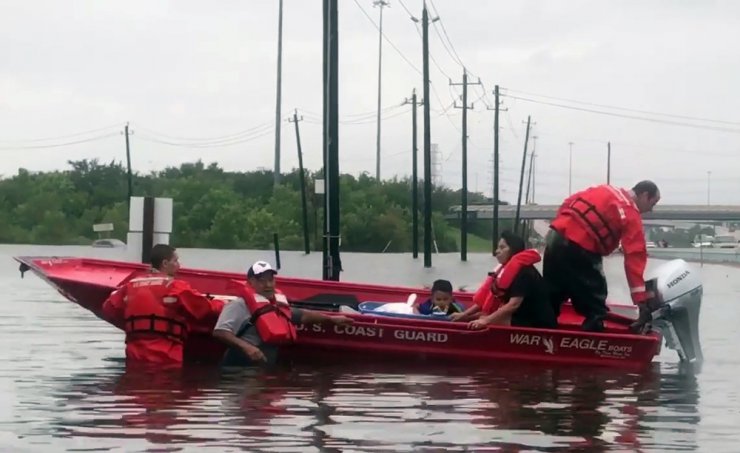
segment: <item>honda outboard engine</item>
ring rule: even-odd
[[[647,290],[655,292],[657,299],[656,303],[651,303],[650,307],[652,311],[652,326],[661,332],[666,341],[666,346],[677,351],[682,362],[701,364],[703,357],[699,335],[699,317],[703,292],[703,288],[696,270],[690,268],[684,260],[674,259],[660,266],[652,272],[653,276],[646,281]]]

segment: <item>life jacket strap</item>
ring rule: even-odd
[[[125,321],[124,329],[127,334],[132,335],[154,335],[166,337],[178,342],[184,342],[187,335],[187,326],[182,322],[153,314],[149,315],[129,316]]]

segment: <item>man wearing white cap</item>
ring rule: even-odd
[[[221,312],[213,332],[214,337],[229,346],[222,364],[226,366],[241,366],[250,365],[262,362],[274,363],[277,358],[278,346],[265,343],[261,337],[256,326],[251,321],[252,314],[243,299],[238,298],[228,303]],[[284,295],[276,293],[274,276],[278,273],[267,261],[257,261],[247,270],[247,281],[256,295],[261,296],[273,302],[279,297],[281,302],[288,303]],[[319,312],[315,311],[290,307],[290,322],[295,325],[320,323],[351,324],[353,320],[345,316],[327,316]]]

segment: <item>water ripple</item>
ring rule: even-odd
[[[740,437],[736,433],[740,394],[733,377],[740,364],[737,354],[739,311],[726,312],[715,307],[740,295],[740,286],[730,294],[712,292],[712,281],[725,280],[727,271],[740,278],[740,270],[724,270],[716,277],[707,266],[703,271],[707,286],[702,325],[707,363],[699,375],[677,366],[673,353],[665,350],[657,364],[643,374],[575,367],[554,368],[497,363],[463,367],[435,363],[335,364],[329,366],[307,363],[271,370],[246,370],[231,372],[190,367],[178,372],[125,371],[122,334],[82,309],[64,300],[39,279],[29,275],[23,280],[0,267],[0,282],[11,292],[0,308],[0,339],[4,345],[0,365],[0,451],[35,451],[393,451],[430,450],[469,451],[735,451]]]

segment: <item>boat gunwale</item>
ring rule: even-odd
[[[49,268],[38,264],[37,260],[63,260],[67,262],[73,261],[84,264],[100,264],[108,267],[130,269],[132,273],[138,271],[143,271],[148,268],[147,264],[94,258],[67,256],[13,256],[15,260],[26,265],[37,275],[58,289],[59,281],[79,284],[79,280],[74,280],[60,276],[52,275],[44,271]],[[661,342],[661,335],[654,331],[647,335],[643,335],[632,333],[627,330],[623,333],[605,332],[588,332],[565,326],[556,329],[498,325],[492,325],[478,331],[483,332],[489,329],[514,332],[542,334],[562,334],[566,332],[581,337],[628,340],[642,343]],[[378,325],[377,318],[383,318],[382,324],[391,326],[434,329],[438,331],[453,331],[457,333],[466,330],[466,324],[454,329],[449,328],[450,321],[430,319],[415,319],[399,318],[374,314],[352,313],[342,313],[347,316],[367,324]],[[395,287],[391,288],[380,285],[352,282],[319,281],[294,277],[281,277],[291,282],[319,288],[341,287],[345,289],[360,288],[380,290],[386,293],[395,294],[404,290],[416,292],[421,288],[405,287]],[[181,273],[205,277],[214,276],[244,279],[242,275],[235,272],[229,272],[195,268],[182,268]],[[89,282],[83,282],[88,286],[107,289],[114,289],[118,286]],[[611,312],[623,322],[629,322],[630,318]],[[616,307],[624,307],[629,305],[623,304],[609,304]],[[464,295],[473,296],[468,292],[459,292]],[[416,326],[420,322],[429,326]]]

